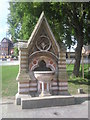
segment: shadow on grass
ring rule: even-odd
[[[90,81],[86,82],[88,81],[85,81],[85,78],[82,82],[82,80],[76,80],[78,79],[74,80],[68,80],[68,82],[73,83],[79,85],[77,84],[81,84],[90,85]]]
[[[90,85],[90,73],[88,72],[84,72],[84,79],[83,79],[80,71],[79,76],[79,77],[72,76],[72,71],[67,71],[68,73],[69,78],[67,79],[69,79],[68,82],[73,83],[79,85],[77,84],[81,84]]]

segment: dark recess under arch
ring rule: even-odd
[[[40,66],[36,68],[32,71],[53,71],[48,67],[46,67],[46,64],[44,60],[42,60],[38,63],[39,65]]]

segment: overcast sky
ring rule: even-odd
[[[9,5],[9,4],[8,0],[3,0],[1,1],[0,2],[0,42],[5,36],[6,38],[6,33],[8,29],[7,18],[7,17],[9,13],[9,9],[8,11]]]

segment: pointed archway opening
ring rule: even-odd
[[[40,60],[38,63],[38,67],[37,67],[33,70],[34,72],[34,74],[38,81],[38,92],[42,93],[38,96],[44,96],[51,95],[50,92],[50,86],[51,84],[50,79],[51,79],[50,75],[52,71],[51,68],[50,68],[46,66],[46,62],[44,60]]]

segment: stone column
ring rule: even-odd
[[[23,71],[27,71],[28,69],[28,52],[27,48],[20,48],[19,55],[20,53],[19,57],[20,55],[20,67],[19,68],[20,72]]]
[[[40,82],[38,82],[38,91],[40,91]]]
[[[16,79],[18,82],[18,93],[16,95],[16,104],[19,104],[17,105],[21,104],[21,98],[22,96],[26,96],[27,95],[28,96],[30,89],[29,91],[30,87],[29,89],[29,83],[30,79],[29,75],[27,71],[28,71],[28,52],[27,47],[23,46],[25,47],[20,47],[19,50],[19,56],[20,60],[19,67],[19,71],[18,75]]]
[[[44,92],[44,82],[42,82],[42,95]]]
[[[68,81],[67,83],[68,78],[66,70],[66,52],[64,48],[61,48],[61,49],[59,53],[58,66],[58,83],[59,81],[58,86],[58,94],[60,94],[65,95],[63,94],[67,95],[69,94],[68,91]]]
[[[27,93],[28,94],[29,93],[29,80],[30,80],[29,74],[27,72],[28,71],[28,51],[27,48],[19,48],[19,58],[20,58],[20,63],[19,63],[19,73],[18,73],[17,79],[19,83],[21,84],[25,83],[25,84],[23,85],[24,87],[20,87],[18,88],[19,89],[18,91],[19,91],[19,94],[26,94]],[[28,84],[28,87],[27,87],[27,84]],[[28,83],[26,84],[26,83]]]
[[[49,93],[49,83],[47,83],[47,90]]]

